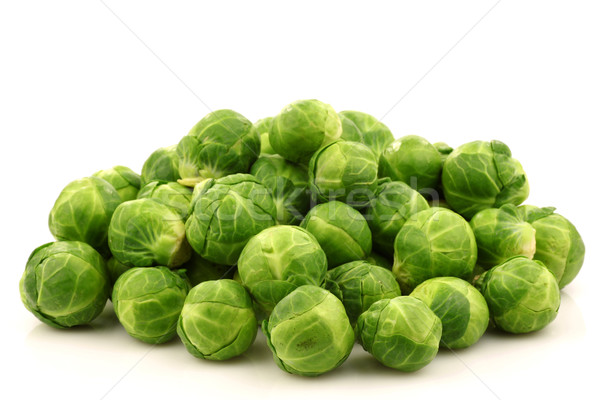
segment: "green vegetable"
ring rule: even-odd
[[[352,325],[354,325],[359,315],[365,311],[376,301],[386,298],[392,298],[402,295],[399,286],[390,270],[377,266],[371,264],[365,261],[355,261],[341,265],[330,270],[327,273],[324,287],[341,300],[344,305],[347,314]]]
[[[440,154],[435,147],[422,137],[412,135],[408,135],[396,140],[386,147],[381,156],[379,163],[379,173],[380,177],[389,177],[394,181],[401,181],[406,183],[417,190],[423,193],[427,193],[436,188],[439,182],[442,166],[442,162]]]
[[[110,224],[108,236],[111,253],[119,261],[128,266],[143,267],[160,265],[172,268],[179,266],[186,262],[191,257],[191,250],[185,236],[185,225],[177,211],[152,199],[146,198],[122,203],[116,210]]]
[[[466,281],[453,277],[438,277],[427,280],[416,287],[410,295],[424,302],[440,319],[443,327],[440,345],[451,349],[466,348],[476,343],[487,329],[489,322],[489,311],[485,300],[481,293]]]
[[[308,190],[308,175],[306,167],[286,160],[278,155],[267,156],[261,156],[253,165],[250,172],[267,188],[271,191],[277,210],[277,222],[281,224],[299,224],[310,207],[310,196]]]
[[[143,164],[141,175],[141,186],[144,186],[150,182],[155,180],[162,181],[174,182],[181,178],[178,171],[179,165],[179,159],[177,155],[177,145],[173,145],[168,147],[156,149]]]
[[[228,265],[217,264],[204,259],[196,253],[192,251],[192,255],[188,262],[187,262],[180,267],[185,273],[192,287],[196,286],[200,283],[211,280],[226,279],[232,278],[236,269]]]
[[[192,289],[185,300],[177,325],[177,332],[188,351],[193,355],[199,358],[213,360],[226,360],[242,354],[251,346],[255,339],[258,325],[250,297],[243,287],[238,283],[229,279],[207,281],[199,284]]]
[[[442,324],[439,318],[421,301],[413,297],[401,296],[391,299],[383,299],[376,302],[365,312],[359,316],[356,327],[358,341],[362,344],[363,348],[385,366],[407,372],[415,371],[422,368],[431,362],[437,354],[442,331]]]
[[[324,202],[336,200],[343,201],[356,208],[362,208],[367,205],[377,187],[377,173],[378,169],[376,156],[365,144],[339,140],[324,146],[314,153],[310,161],[308,170],[310,190],[319,202]]]
[[[104,260],[100,254],[86,243],[71,241],[61,241],[43,245],[34,250],[30,256],[20,282],[20,291],[21,299],[26,308],[36,316],[40,321],[57,328],[66,328],[91,323],[102,311],[107,301],[110,289],[109,279]]]
[[[453,276],[467,280],[471,278],[477,258],[477,247],[474,235],[468,223],[459,215],[450,210],[442,208],[431,208],[418,213],[403,225],[396,238],[394,244],[395,251],[393,271],[399,282],[403,293],[408,294],[420,283],[431,278],[441,276]]]
[[[124,166],[116,166],[109,169],[98,171],[92,175],[105,180],[111,184],[117,191],[122,201],[127,201],[135,199],[140,188],[140,176],[129,168]]]
[[[138,199],[148,198],[154,200],[171,208],[180,215],[183,220],[187,219],[189,211],[190,203],[192,196],[192,190],[188,187],[182,185],[176,182],[156,181],[152,181],[141,188],[138,194]]]
[[[115,257],[111,257],[106,263],[111,289],[118,278],[118,277],[131,268],[131,267],[118,261]]]
[[[208,260],[219,264],[230,265],[236,264],[241,251],[251,237],[276,223],[276,207],[271,194],[254,176],[246,174],[237,174],[214,180],[210,179],[195,188],[191,204],[192,213],[186,222],[187,237],[191,245],[200,256]]]
[[[178,182],[186,186],[194,186],[203,180],[210,178],[218,178],[237,173],[246,173],[257,158],[260,152],[260,137],[256,131],[251,129],[253,124],[240,114],[231,110],[218,110],[210,113],[200,120],[180,142],[177,147],[177,154],[180,160],[179,167],[179,173],[182,179]]]
[[[559,287],[554,275],[541,262],[532,260],[521,256],[517,256],[483,273],[476,283],[476,287],[481,291],[489,307],[491,322],[497,327],[505,331],[513,333],[525,333],[539,330],[545,327],[556,318],[560,304],[560,294]]]
[[[531,259],[536,251],[536,230],[519,215],[516,206],[508,203],[499,208],[493,208],[480,211],[471,219],[470,224],[476,239],[478,250],[478,257],[477,262],[483,267],[487,269],[499,264],[516,255],[522,255]]]
[[[79,241],[87,243],[103,254],[108,254],[107,237],[109,224],[116,208],[121,203],[121,199],[115,188],[105,180],[97,177],[88,177],[70,182],[60,193],[50,213],[48,222],[51,233],[57,240],[66,241]]]
[[[272,128],[269,134],[269,142],[275,152],[291,162],[307,163],[316,150],[340,137],[342,132],[341,122],[339,117],[331,106],[316,100],[299,100],[288,105],[274,118]]]
[[[294,374],[308,376],[316,376],[332,370],[342,364],[348,357],[353,347],[355,337],[353,330],[340,300],[326,290],[316,286],[305,285],[296,289],[280,301],[275,307],[268,320],[263,321],[262,328],[276,363],[282,370]]]
[[[260,156],[267,155],[275,155],[276,153],[271,146],[269,140],[269,134],[271,130],[273,122],[274,117],[269,117],[267,118],[261,119],[254,123],[251,129],[253,134],[258,134],[260,138]]]
[[[328,265],[329,269],[351,261],[364,259],[370,254],[372,245],[371,234],[366,220],[359,212],[348,205],[337,201],[333,201],[317,205],[311,209],[302,222],[300,226],[314,235],[327,256]]]
[[[514,159],[508,146],[499,141],[486,142],[480,141],[475,141],[459,146],[446,159],[442,174],[442,182],[445,198],[452,209],[469,219],[479,211],[488,208],[499,207],[505,204],[519,205],[528,197],[529,191],[528,180],[520,163]]]
[[[344,122],[344,119],[351,121],[359,132],[361,140],[356,140],[357,136],[355,133],[354,135],[348,132],[351,128],[346,126],[345,131],[342,135],[344,140],[360,141],[369,147],[376,155],[378,159],[384,150],[394,139],[393,135],[387,126],[371,115],[357,111],[343,111],[338,113]],[[350,139],[349,137],[354,137],[354,139]]]
[[[323,283],[327,269],[327,258],[314,236],[304,229],[296,226],[281,225],[266,229],[250,239],[244,248],[238,260],[238,270],[241,281],[261,308],[268,313],[272,310],[279,301],[299,286],[306,285],[312,285],[319,286]]]
[[[363,134],[357,126],[352,120],[341,113],[338,113],[341,122],[342,128],[342,133],[340,137],[343,140],[364,143],[364,139]]]
[[[427,202],[423,196],[403,182],[395,181],[388,181],[381,184],[375,194],[366,211],[365,216],[371,230],[373,238],[373,246],[381,253],[388,257],[392,257],[394,253],[394,241],[399,231],[406,221],[410,219],[418,212],[429,208]]]
[[[164,267],[149,267],[147,268],[132,268],[121,275],[117,280],[113,289],[112,300],[117,317],[129,335],[146,343],[157,344],[169,341],[176,335],[177,322],[190,286],[185,279],[183,273],[172,271]]]
[[[393,267],[393,260],[379,254],[372,252],[371,253],[368,257],[364,258],[368,263],[385,268],[391,271]]]
[[[551,207],[540,208],[526,205],[517,208],[521,216],[534,227],[535,233],[536,249],[533,258],[543,263],[555,276],[561,289],[571,282],[579,272],[583,264],[585,255],[585,246],[579,233],[573,224],[562,215],[554,213],[555,208]]]

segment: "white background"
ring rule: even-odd
[[[599,327],[598,280],[598,162],[597,137],[600,132],[600,29],[598,1],[528,1],[316,2],[170,2],[108,1],[3,2],[0,6],[0,157],[2,180],[0,245],[2,250],[2,363],[6,369],[0,390],[24,398],[102,399],[137,398],[357,398],[426,398],[495,399],[581,397],[588,389],[596,393]],[[561,311],[556,321],[539,333],[515,336],[490,332],[474,347],[458,352],[441,351],[431,365],[410,375],[381,367],[358,346],[344,366],[315,380],[288,375],[276,367],[261,335],[246,356],[226,363],[208,362],[193,358],[177,340],[154,348],[127,336],[109,309],[90,327],[61,331],[42,325],[21,305],[17,285],[29,254],[38,245],[53,240],[47,229],[47,215],[62,187],[72,180],[121,163],[139,171],[145,158],[158,147],[174,144],[209,110],[232,107],[252,120],[276,114],[286,103],[303,98],[319,98],[339,110],[356,109],[381,117],[396,135],[415,134],[454,145],[477,139],[505,141],[526,169],[531,185],[530,205],[554,205],[577,226],[587,245],[586,261],[578,278],[563,291]]]

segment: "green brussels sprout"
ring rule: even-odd
[[[177,323],[188,292],[190,288],[183,271],[173,271],[165,267],[160,267],[133,268],[122,274],[115,283],[112,294],[112,300],[116,316],[129,335],[144,342],[154,344],[164,343],[176,336]]]
[[[555,277],[541,261],[531,260],[522,256],[517,256],[483,273],[476,282],[476,286],[482,293],[489,307],[491,321],[494,326],[511,333],[526,333],[542,329],[556,318],[560,304],[560,290]]]
[[[119,276],[123,274],[123,273],[132,267],[118,261],[113,255],[106,263],[109,279],[110,284],[112,288]]]
[[[439,349],[439,344],[442,332],[442,324],[439,318],[421,301],[415,298],[407,296],[401,296],[391,299],[383,299],[373,303],[369,309],[359,316],[356,327],[357,338],[365,350],[375,357],[379,362],[388,367],[407,372],[415,371],[424,367],[434,359]]]
[[[184,270],[187,277],[192,287],[196,286],[200,283],[211,280],[228,279],[234,277],[234,271],[237,272],[233,266],[217,264],[204,259],[196,253],[192,251],[192,256],[186,263],[181,266],[181,269]]]
[[[443,165],[447,157],[453,150],[454,149],[444,142],[437,142],[432,145],[436,148],[436,149],[440,155],[441,159]]]
[[[363,134],[354,122],[349,118],[344,115],[345,114],[338,113],[341,122],[342,128],[342,133],[340,137],[342,140],[355,142],[364,143],[364,139]]]
[[[361,134],[362,140],[359,140],[369,147],[375,153],[378,160],[384,150],[395,138],[387,126],[371,115],[357,111],[343,111],[338,114],[344,119],[347,119],[353,122]],[[347,138],[350,133],[346,133]],[[349,139],[343,138],[346,140],[351,140]]]
[[[378,169],[376,156],[366,145],[359,143],[339,140],[322,147],[314,153],[310,161],[308,170],[310,190],[318,201],[323,202],[337,200],[342,201],[356,208],[363,208],[368,204],[377,188],[377,173]]]
[[[188,216],[190,204],[192,196],[192,190],[188,187],[175,182],[159,181],[152,181],[141,188],[138,194],[138,199],[148,198],[170,207],[179,214],[182,219],[186,220]]]
[[[342,301],[351,324],[355,325],[358,316],[367,310],[376,301],[386,298],[393,298],[401,295],[400,287],[396,281],[395,277],[390,270],[377,266],[371,264],[365,261],[355,261],[349,263],[343,264],[328,271],[325,280],[325,284],[324,288],[328,290]]]
[[[171,208],[152,199],[145,198],[126,202],[121,204],[116,210],[110,224],[108,236],[111,253],[118,261],[129,266],[146,267],[160,265],[172,268],[179,266],[187,261],[191,255],[191,249],[186,239],[184,222],[177,212]]]
[[[168,147],[158,149],[151,154],[148,159],[144,162],[141,173],[141,186],[144,186],[150,182],[156,180],[163,181],[174,182],[181,178],[178,170],[179,166],[179,159],[177,155],[177,145],[173,145]]]
[[[579,272],[584,262],[585,246],[581,237],[574,225],[562,215],[554,213],[555,208],[551,207],[540,208],[526,205],[518,208],[519,212],[527,222],[531,224],[535,230],[536,249],[532,259],[541,261],[555,276],[561,289],[571,282]]]
[[[20,282],[20,293],[21,299],[26,308],[41,321],[53,327],[60,328],[68,328],[73,326],[87,324],[93,320],[102,312],[108,299],[110,288],[109,279],[104,260],[98,252],[86,243],[73,241],[61,241],[43,245],[34,250],[29,258]]]
[[[505,204],[520,205],[529,195],[529,184],[525,173],[520,163],[512,157],[509,147],[505,144],[499,141],[486,142],[482,141],[475,141],[459,146],[446,159],[442,173],[442,184],[445,198],[451,208],[466,218],[469,219],[479,211],[488,208],[499,207]]]
[[[246,173],[257,158],[260,152],[260,136],[252,127],[252,123],[240,114],[231,110],[218,110],[208,114],[195,125],[186,136],[182,138],[177,147],[177,154],[180,161],[179,165],[180,183],[186,186],[194,186],[203,180],[210,178],[219,178],[230,174],[241,173]]]
[[[483,210],[474,215],[470,222],[478,247],[478,264],[487,269],[499,264],[514,256],[519,255],[525,256],[531,259],[536,251],[536,230],[519,215],[516,206],[509,203],[498,208],[492,208]]]
[[[392,257],[394,253],[394,240],[403,224],[418,212],[430,208],[424,197],[405,183],[398,181],[388,181],[381,184],[378,188],[373,199],[370,203],[365,215],[367,221],[371,230],[373,239],[373,245],[379,252],[388,257]]]
[[[121,198],[115,188],[103,179],[95,177],[88,177],[70,182],[62,191],[58,197],[49,215],[49,228],[53,236],[60,241],[79,241],[87,243],[103,254],[108,254],[107,236],[110,221],[115,210],[121,202]]]
[[[340,137],[342,132],[341,122],[339,117],[331,106],[315,99],[296,101],[288,105],[274,118],[272,127],[269,136],[269,142],[275,152],[291,162],[307,163],[316,150]]]
[[[341,301],[325,289],[315,286],[306,285],[298,288],[282,299],[275,307],[268,320],[264,320],[262,324],[262,330],[266,337],[276,363],[281,369],[289,373],[306,376],[317,376],[334,369],[343,363],[349,355],[353,347],[355,336]]]
[[[116,166],[109,169],[99,171],[93,174],[93,176],[103,179],[110,183],[115,188],[119,195],[122,202],[132,200],[136,198],[140,187],[140,176],[129,168],[124,166]]]
[[[260,139],[260,156],[267,155],[275,155],[276,153],[271,146],[269,140],[269,135],[273,122],[274,117],[266,117],[268,118],[261,119],[254,123],[251,129],[255,132],[259,135]]]
[[[254,299],[264,311],[270,312],[281,299],[298,287],[304,285],[312,285],[319,286],[323,283],[327,269],[327,258],[314,236],[304,229],[296,226],[281,225],[267,228],[250,239],[242,251],[238,261],[238,270],[242,284],[246,287]]]
[[[485,332],[489,323],[489,311],[484,297],[477,289],[467,282],[461,279],[453,277],[437,277],[425,281],[417,286],[410,295],[422,301],[440,318],[442,325],[442,333],[440,345],[449,349],[465,348],[475,344]]]
[[[254,176],[246,174],[236,174],[215,180],[208,180],[195,188],[191,203],[191,213],[186,223],[187,238],[195,251],[202,257],[217,264],[232,265],[236,264],[241,251],[251,237],[265,229],[276,224],[276,207],[271,194]]]
[[[306,167],[301,165],[292,163],[277,155],[270,156],[261,156],[253,165],[250,172],[268,189],[271,191],[277,210],[277,222],[281,224],[299,224],[310,207],[310,196],[308,190],[308,173]]]
[[[240,284],[230,279],[224,279],[203,282],[191,289],[186,299],[177,324],[177,333],[189,352],[196,357],[211,360],[226,360],[243,354],[254,342],[257,332],[258,325],[250,296]]]
[[[453,276],[467,280],[471,278],[477,258],[477,247],[474,235],[468,223],[459,215],[448,209],[434,207],[420,212],[404,224],[397,236],[394,243],[395,250],[393,271],[400,284],[403,293],[408,294],[419,284],[428,279],[440,276]]]
[[[409,135],[396,140],[386,147],[381,156],[379,163],[379,173],[380,177],[389,177],[394,181],[401,181],[406,183],[423,193],[427,193],[436,188],[440,179],[442,167],[442,163],[440,154],[437,149],[424,138],[414,135]]]
[[[337,201],[333,201],[317,205],[310,210],[300,226],[315,236],[327,257],[328,265],[330,269],[339,265],[352,261],[364,259],[370,254],[372,245],[372,237],[366,220],[359,212],[348,205]]]
[[[364,258],[368,263],[381,267],[385,268],[391,271],[393,267],[393,260],[391,260],[386,257],[376,253],[372,252],[371,253],[368,257]]]

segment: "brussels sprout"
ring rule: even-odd
[[[360,132],[362,138],[361,142],[368,146],[376,155],[378,159],[384,150],[394,139],[393,135],[387,126],[371,115],[357,111],[343,111],[339,113],[340,117],[352,121]],[[347,138],[350,133],[346,133]]]
[[[102,312],[107,301],[110,289],[109,279],[104,260],[98,252],[86,243],[73,241],[61,241],[43,245],[34,250],[30,256],[20,282],[20,291],[21,299],[26,308],[31,312],[41,321],[56,328],[66,328],[91,322]]]
[[[284,371],[294,374],[308,376],[316,376],[332,370],[342,364],[348,357],[353,347],[355,336],[341,301],[328,291],[316,286],[305,285],[298,288],[282,299],[275,307],[268,320],[263,321],[262,328],[277,365]]]
[[[206,281],[194,287],[189,293],[186,299],[177,324],[177,332],[188,351],[196,357],[211,360],[226,360],[242,354],[251,346],[256,337],[258,325],[256,317],[252,307],[252,300],[244,288],[238,283],[228,278],[216,281]]]
[[[185,236],[185,225],[178,213],[169,207],[151,199],[139,199],[123,203],[116,210],[110,224],[108,236],[110,249],[114,257],[119,261],[129,266],[144,267],[159,265],[170,267],[178,267],[191,257],[191,250]]]
[[[386,257],[376,253],[372,252],[371,253],[368,257],[364,258],[368,263],[381,267],[385,268],[391,271],[393,267],[393,260],[391,260]]]
[[[497,327],[505,331],[513,333],[526,333],[542,329],[556,318],[560,304],[560,291],[554,275],[540,261],[532,260],[522,256],[516,256],[482,274],[476,282],[476,286],[484,296],[489,308],[491,322]]]
[[[384,150],[379,161],[379,173],[380,177],[390,177],[392,180],[405,182],[423,193],[427,193],[436,188],[440,179],[442,163],[440,154],[435,147],[423,138],[415,135],[409,135],[396,140],[389,145]]]
[[[363,134],[357,126],[351,119],[340,113],[338,113],[341,122],[342,128],[342,133],[340,139],[348,141],[363,143],[364,139]]]
[[[210,178],[219,178],[230,174],[241,173],[246,173],[257,158],[260,152],[260,136],[252,127],[252,123],[240,114],[231,110],[218,110],[210,113],[200,120],[180,142],[177,147],[177,154],[180,161],[179,165],[180,183],[186,186],[194,186],[201,181]]]
[[[179,159],[177,155],[177,145],[173,145],[168,147],[156,149],[143,164],[141,175],[141,186],[144,186],[150,182],[156,180],[174,182],[181,178],[178,171],[179,163]]]
[[[115,314],[129,335],[144,342],[154,344],[164,343],[176,336],[177,323],[187,294],[189,290],[189,286],[182,271],[172,271],[165,267],[149,267],[147,268],[132,268],[121,275],[117,280],[113,289],[112,298]]]
[[[308,190],[308,174],[305,166],[292,163],[277,155],[271,156],[261,156],[253,165],[250,172],[267,188],[271,191],[277,210],[277,221],[281,224],[299,224],[308,210],[310,205],[310,196]]]
[[[107,241],[108,228],[114,211],[121,202],[121,198],[115,188],[103,179],[95,177],[88,177],[70,182],[62,191],[56,201],[49,215],[49,228],[52,234],[57,240],[70,241],[81,241],[90,245],[103,254],[108,254]]]
[[[327,262],[326,255],[313,235],[301,227],[281,225],[268,228],[251,238],[242,251],[238,261],[238,271],[242,282],[255,300],[266,312],[270,312],[281,299],[298,287],[304,285],[312,285],[319,286],[323,283],[327,269]]]
[[[254,123],[252,127],[252,131],[259,135],[260,139],[260,156],[267,155],[275,155],[276,153],[271,146],[269,140],[269,135],[273,122],[274,117],[270,117],[261,119]]]
[[[310,190],[319,202],[324,202],[336,200],[343,201],[356,208],[361,208],[367,205],[377,187],[377,173],[378,169],[376,156],[365,144],[340,140],[325,146],[316,151],[310,161],[308,170]]]
[[[299,100],[288,105],[274,118],[272,128],[269,134],[269,142],[275,152],[290,161],[295,162],[306,163],[317,149],[341,137],[342,130],[341,122],[339,117],[331,106],[316,100]]]
[[[421,301],[415,298],[407,296],[401,296],[391,299],[383,299],[376,302],[365,312],[359,316],[356,327],[357,337],[365,350],[371,354],[383,365],[406,372],[411,372],[422,368],[431,362],[437,354],[442,331],[442,325],[440,319]]]
[[[489,322],[489,311],[485,299],[477,289],[467,282],[461,279],[453,277],[440,277],[427,280],[416,287],[410,295],[424,302],[440,319],[442,323],[442,333],[440,345],[444,347],[453,349],[469,347],[477,342],[487,329]]]
[[[140,188],[140,176],[129,168],[124,166],[116,166],[109,169],[99,171],[93,174],[93,176],[103,179],[110,183],[115,188],[123,202],[135,199]]]
[[[582,238],[573,224],[561,215],[554,213],[555,208],[551,207],[540,208],[526,205],[518,208],[520,214],[532,225],[535,230],[536,249],[533,258],[542,262],[555,276],[561,289],[571,282],[579,272],[584,262],[585,248]]]
[[[516,255],[522,255],[532,259],[536,250],[535,229],[518,215],[517,207],[509,203],[498,208],[493,208],[480,211],[471,218],[470,224],[476,239],[478,250],[478,264],[487,269],[499,264]]]
[[[467,280],[471,278],[477,258],[477,247],[474,235],[468,223],[459,215],[448,209],[434,207],[420,212],[404,224],[397,236],[394,243],[395,250],[393,271],[399,281],[402,292],[406,294],[410,293],[415,286],[428,279],[440,276],[454,276]]]
[[[391,271],[378,266],[373,265],[365,261],[356,261],[344,264],[327,271],[324,287],[341,300],[345,308],[351,324],[354,325],[359,315],[365,311],[376,301],[386,298],[393,298],[401,295],[400,287]]]
[[[529,195],[529,184],[521,164],[511,156],[511,152],[507,145],[499,141],[486,142],[480,141],[475,141],[459,146],[446,159],[442,173],[442,182],[445,198],[452,209],[468,219],[483,209],[509,204],[520,205]]]
[[[170,207],[179,214],[182,219],[186,220],[188,216],[191,198],[192,198],[192,190],[188,187],[182,185],[176,182],[158,181],[152,181],[141,188],[138,195],[138,199],[148,198]]]
[[[348,205],[337,201],[320,204],[312,208],[302,222],[300,226],[315,236],[317,240],[327,256],[328,265],[329,269],[351,261],[364,259],[370,254],[372,245],[372,237],[366,220],[359,212]]]
[[[182,265],[182,269],[184,270],[187,277],[193,287],[203,282],[211,280],[228,279],[233,277],[235,269],[231,266],[218,264],[212,262],[204,259],[194,252],[192,252],[192,255],[188,262]]]
[[[118,261],[115,257],[111,257],[106,263],[111,289],[115,283],[119,276],[123,274],[123,273],[132,267]]]
[[[441,159],[443,165],[448,156],[453,150],[454,149],[444,142],[437,142],[432,145],[436,148],[436,149],[440,155]]]
[[[406,183],[397,181],[388,181],[381,184],[375,194],[374,198],[366,211],[365,216],[371,230],[373,238],[373,246],[381,253],[388,257],[392,257],[394,253],[394,240],[397,234],[406,221],[413,217],[418,212],[429,208],[427,201],[415,190],[409,187]]]
[[[246,174],[237,174],[214,180],[208,180],[195,189],[191,204],[191,214],[186,223],[187,238],[194,249],[200,256],[208,260],[219,264],[232,265],[236,264],[241,251],[251,237],[276,223],[276,207],[271,194],[254,176]]]

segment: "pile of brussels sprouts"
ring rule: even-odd
[[[140,175],[120,165],[71,182],[62,191],[49,214],[49,229],[57,241],[40,246],[32,252],[19,285],[24,306],[48,326],[67,328],[91,322],[102,312],[109,298],[126,333],[137,339],[152,344],[164,343],[178,336],[192,356],[219,361],[242,355],[254,343],[259,323],[278,367],[290,373],[313,377],[334,369],[347,359],[356,340],[383,365],[403,371],[416,371],[432,361],[440,348],[466,348],[476,343],[488,328],[521,334],[542,329],[556,318],[560,303],[560,290],[573,280],[583,264],[585,247],[575,227],[552,208],[520,205],[530,194],[525,171],[502,141],[474,141],[453,149],[444,143],[431,144],[417,135],[395,139],[388,127],[370,115],[354,111],[335,112],[332,107],[317,100],[301,100],[287,105],[278,115],[252,123],[234,110],[217,110],[202,118],[177,145],[158,149],[145,161]]]

